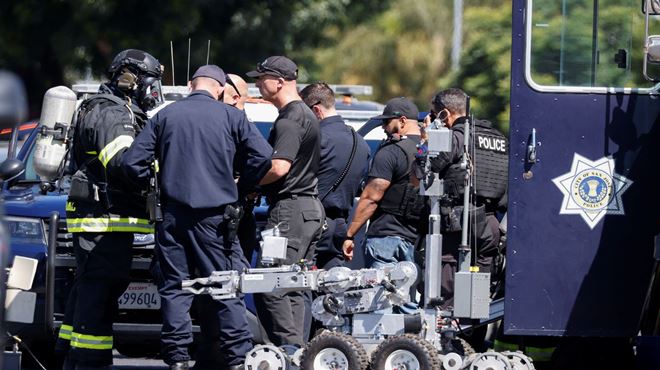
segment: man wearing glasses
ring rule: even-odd
[[[273,147],[271,170],[264,176],[260,183],[269,203],[268,229],[277,226],[280,236],[288,238],[285,265],[295,264],[302,260],[312,260],[316,243],[320,237],[325,216],[322,205],[318,198],[317,181],[320,158],[320,127],[317,119],[298,94],[296,80],[298,75],[297,64],[283,56],[272,56],[257,65],[256,70],[247,73],[248,77],[257,78],[256,84],[263,98],[279,109],[279,115],[273,125],[268,141]],[[271,340],[276,346],[287,345],[303,347],[304,292],[291,292],[282,294],[263,294],[255,295],[259,317]]]
[[[352,220],[348,228],[343,246],[344,255],[350,262],[354,251],[354,237],[366,222],[370,221],[364,245],[365,266],[369,268],[377,268],[402,261],[414,261],[414,244],[418,236],[418,227],[423,206],[423,198],[419,197],[419,179],[415,163],[421,136],[420,128],[417,123],[418,109],[413,102],[403,97],[388,100],[382,115],[371,118],[381,120],[383,129],[388,136],[388,140],[384,142],[374,156],[368,175],[368,181],[361,195]]]
[[[223,102],[227,104],[235,107],[243,111],[246,102],[248,98],[248,88],[247,84],[240,76],[233,74],[226,74],[226,80],[227,84],[225,87],[223,98]]]

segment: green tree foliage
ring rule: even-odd
[[[319,50],[316,61],[321,68],[319,75],[326,80],[348,83],[366,83],[374,86],[375,99],[383,101],[394,96],[407,96],[413,98],[421,109],[426,110],[432,97],[439,90],[450,87],[459,87],[475,98],[473,102],[474,111],[482,118],[490,119],[506,130],[508,126],[508,112],[510,55],[511,1],[467,1],[464,13],[464,42],[460,70],[451,73],[449,62],[451,50],[453,0],[415,0],[393,3],[391,8],[372,20],[353,28],[349,32],[329,31],[337,43]]]
[[[0,2],[0,67],[17,72],[25,81],[30,97],[32,116],[38,115],[43,94],[50,87],[61,84],[68,85],[83,77],[103,78],[108,65],[116,53],[127,48],[137,48],[150,52],[166,66],[164,80],[170,84],[173,72],[177,84],[184,84],[189,72],[187,67],[188,39],[191,39],[190,69],[206,63],[207,53],[207,40],[211,42],[210,62],[218,64],[228,71],[244,73],[253,68],[257,62],[270,55],[285,54],[300,58],[304,78],[315,68],[307,62],[312,59],[309,51],[327,42],[324,30],[330,26],[344,30],[361,21],[367,21],[387,7],[390,2],[378,0],[230,0],[219,1],[203,0],[166,0],[155,2],[142,2],[130,0],[10,0]],[[170,40],[174,46],[175,71],[170,66]]]
[[[462,54],[459,71],[451,71],[448,64],[453,30],[452,19],[452,0],[413,0],[393,3],[389,9],[369,21],[360,23],[347,31],[330,27],[326,31],[331,42],[317,51],[315,60],[319,70],[318,77],[328,80],[349,83],[365,83],[375,86],[375,100],[383,101],[391,97],[403,95],[414,98],[421,109],[426,109],[431,96],[438,90],[453,86],[462,88],[473,97],[472,108],[477,117],[491,120],[501,129],[508,131],[509,111],[512,1],[465,0]],[[595,86],[639,87],[651,85],[642,76],[643,17],[637,0],[600,0],[598,12],[597,64],[591,64],[594,59],[592,32],[594,25],[594,2],[585,0],[565,1],[535,1],[533,26],[532,63],[533,79],[537,84],[591,86],[592,75],[595,70]],[[627,68],[619,68],[613,60],[619,49],[625,50],[628,57]]]
[[[384,101],[395,96],[405,96],[413,98],[423,110],[427,108],[430,98],[437,88],[436,81],[448,69],[449,41],[451,37],[451,7],[446,7],[449,1],[425,0],[412,0],[404,2],[396,2],[387,10],[373,19],[354,26],[349,30],[331,28],[327,30],[328,37],[336,42],[326,47],[322,47],[316,55],[315,61],[320,67],[319,77],[329,81],[341,81],[345,83],[364,83],[374,85],[375,100]]]
[[[505,130],[508,126],[510,77],[511,0],[465,0],[461,64],[459,71],[451,71],[449,64],[453,26],[453,0],[223,0],[166,0],[150,3],[126,0],[10,0],[0,2],[0,67],[18,72],[27,84],[34,117],[38,114],[43,94],[49,87],[61,84],[68,85],[84,77],[101,78],[114,55],[124,48],[138,48],[150,52],[166,66],[164,82],[184,84],[188,76],[188,40],[191,40],[190,70],[207,62],[207,41],[211,42],[209,62],[219,64],[227,71],[242,74],[269,55],[285,54],[299,62],[301,82],[324,80],[334,83],[373,84],[375,94],[371,99],[382,102],[394,96],[410,96],[425,110],[435,91],[453,86],[462,88],[473,97],[473,110],[477,117],[489,119]],[[593,74],[592,36],[593,2],[585,0],[565,1],[535,0],[532,72],[534,80],[538,84],[590,85]],[[648,86],[641,75],[643,35],[643,17],[637,0],[600,0],[598,41],[599,61],[595,68],[597,85]],[[619,49],[628,50],[628,69],[619,68],[611,61]],[[174,48],[175,70],[170,65],[170,41]]]
[[[464,43],[462,49],[460,69],[456,72],[450,73],[439,80],[438,87],[442,88],[454,86],[461,88],[473,98],[471,102],[472,111],[477,118],[491,120],[498,128],[508,132],[509,110],[511,43],[511,12],[512,6],[510,0],[484,6],[478,5],[467,7],[464,14]]]

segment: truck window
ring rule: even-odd
[[[26,159],[24,160],[25,166],[25,175],[24,179],[28,181],[36,181],[40,180],[39,176],[35,172],[33,164],[35,147],[35,139],[26,143],[30,146],[25,150],[29,150],[26,153]]]
[[[642,69],[644,34],[644,17],[638,0],[529,0],[530,12],[527,16],[528,39],[527,44],[527,78],[531,85],[543,91],[544,87],[564,87],[568,90],[573,87],[651,88],[653,84],[643,78]]]

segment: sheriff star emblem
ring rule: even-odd
[[[576,153],[575,152],[571,170],[567,173],[557,177],[552,180],[564,195],[560,214],[579,214],[592,230],[602,219],[606,214],[615,215],[621,215],[625,214],[621,196],[633,182],[629,179],[614,172],[614,159],[607,157],[592,161]]]

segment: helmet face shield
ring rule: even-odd
[[[145,112],[154,108],[160,105],[164,102],[162,91],[162,85],[160,79],[155,77],[145,77],[141,82],[138,91],[138,104]]]
[[[164,102],[160,80],[163,72],[163,68],[159,61],[149,54],[143,51],[135,49],[127,49],[116,55],[108,70],[108,73],[111,80],[119,89],[129,96],[134,99],[138,106],[145,112],[154,108]]]

